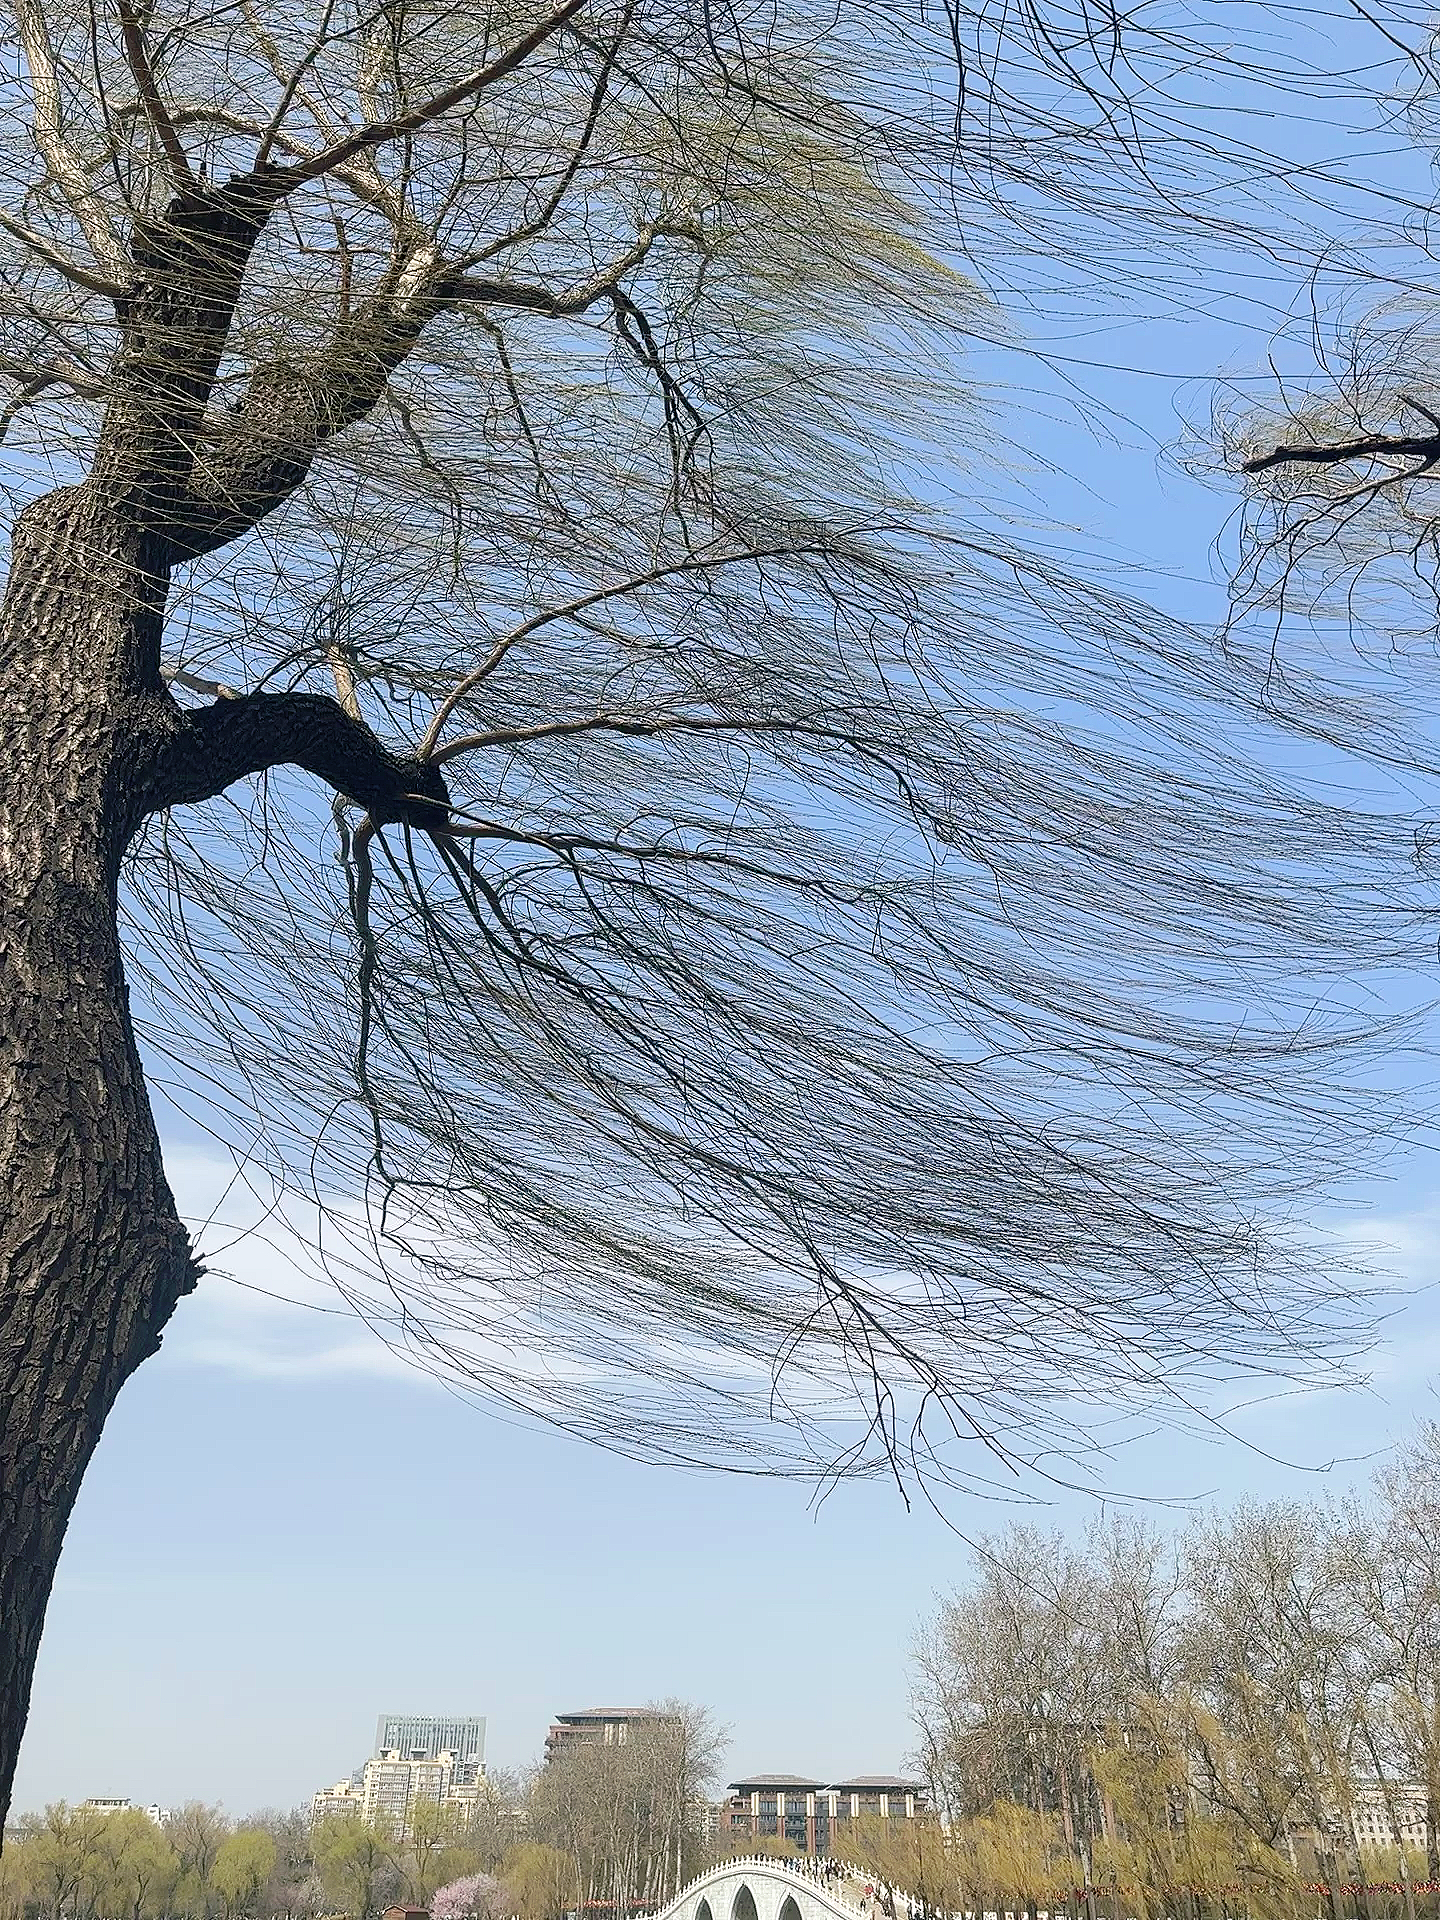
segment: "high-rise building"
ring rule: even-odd
[[[382,1714],[378,1719],[374,1754],[395,1753],[412,1760],[436,1760],[444,1752],[451,1756],[458,1773],[470,1769],[483,1776],[486,1720],[484,1716],[434,1716],[407,1714]]]
[[[353,1779],[316,1792],[311,1801],[311,1825],[337,1818],[359,1818],[397,1836],[408,1831],[415,1807],[420,1803],[449,1804],[455,1797],[454,1761],[447,1752],[435,1757],[407,1757],[395,1750],[387,1750],[369,1758]],[[475,1789],[461,1788],[466,1801],[456,1809],[466,1818]]]
[[[393,1749],[373,1756],[364,1766],[361,1785],[361,1818],[395,1834],[407,1833],[415,1806],[423,1801],[441,1805],[449,1799],[454,1776],[454,1762],[448,1752],[435,1757],[405,1757]]]
[[[311,1798],[311,1823],[315,1826],[331,1818],[360,1815],[363,1805],[363,1791],[353,1780],[345,1780],[332,1787],[319,1790]]]
[[[454,1805],[462,1818],[469,1817],[485,1777],[484,1742],[486,1722],[484,1716],[434,1716],[392,1714],[379,1716],[375,1752],[348,1780],[314,1794],[311,1806],[312,1822],[353,1815],[400,1833],[408,1826],[413,1808],[422,1801]]]

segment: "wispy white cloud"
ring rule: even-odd
[[[1376,1266],[1380,1271],[1412,1286],[1423,1287],[1440,1282],[1440,1207],[1426,1207],[1406,1212],[1350,1218],[1328,1223],[1328,1231]]]
[[[215,1368],[250,1379],[296,1383],[345,1377],[417,1379],[423,1375],[375,1335],[308,1349],[293,1343],[273,1348],[225,1333],[189,1338],[180,1343],[180,1358],[189,1365]]]
[[[170,1153],[166,1166],[180,1211],[190,1225],[206,1270],[194,1295],[183,1302],[165,1337],[168,1364],[220,1370],[251,1379],[298,1384],[347,1377],[419,1380],[425,1374],[363,1322],[316,1258],[314,1220],[293,1203],[280,1211],[256,1185],[235,1180],[231,1163],[195,1152]]]

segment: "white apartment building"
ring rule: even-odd
[[[331,1818],[352,1815],[359,1816],[363,1805],[363,1794],[353,1781],[345,1780],[332,1787],[319,1790],[311,1798],[311,1826]]]
[[[1427,1840],[1426,1795],[1423,1785],[1414,1782],[1396,1783],[1383,1789],[1378,1782],[1367,1781],[1356,1784],[1353,1803],[1353,1827],[1356,1846],[1362,1852],[1396,1849],[1402,1843],[1407,1849],[1424,1852]]]
[[[362,1818],[368,1822],[380,1824],[397,1833],[407,1830],[413,1808],[421,1802],[442,1803],[449,1799],[454,1773],[454,1758],[448,1751],[432,1758],[403,1758],[397,1749],[383,1751],[366,1762],[361,1776]]]
[[[415,1806],[423,1802],[451,1805],[467,1824],[485,1793],[484,1745],[486,1722],[483,1715],[451,1715],[383,1714],[378,1721],[375,1753],[348,1779],[314,1794],[311,1804],[311,1825],[331,1818],[351,1816],[378,1823],[397,1834],[409,1827]]]
[[[108,1815],[131,1810],[132,1804],[128,1798],[118,1797],[92,1797],[81,1803],[83,1810]],[[140,1809],[155,1825],[163,1827],[169,1824],[172,1811],[155,1803]]]
[[[356,1777],[315,1793],[311,1805],[312,1825],[331,1818],[355,1816],[398,1835],[408,1829],[415,1807],[422,1802],[441,1804],[464,1797],[454,1786],[455,1761],[449,1752],[432,1757],[406,1758],[397,1750],[388,1749],[368,1759]]]

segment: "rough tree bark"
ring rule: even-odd
[[[0,612],[0,1368],[0,1820],[8,1806],[44,1615],[69,1515],[108,1412],[127,1377],[158,1347],[167,1318],[198,1275],[167,1181],[128,1010],[117,925],[117,890],[125,848],[148,813],[215,794],[243,775],[286,763],[308,768],[380,820],[404,818],[435,832],[449,817],[438,771],[390,751],[336,701],[313,695],[257,696],[184,712],[161,680],[161,631],[173,566],[240,534],[298,486],[323,440],[367,411],[437,305],[402,265],[396,295],[361,310],[329,358],[303,376],[261,369],[236,417],[206,425],[206,410],[251,249],[284,188],[278,169],[182,195],[132,239],[133,282],[115,299],[122,343],[89,478],[31,504],[14,527],[9,585]]]
[[[137,668],[140,634],[157,619],[138,591],[133,540],[83,487],[29,508],[15,532],[10,586],[0,618],[0,712],[5,716],[0,771],[0,1315],[0,1808],[8,1799],[44,1612],[70,1510],[102,1424],[123,1381],[159,1343],[160,1329],[194,1278],[188,1243],[167,1185],[128,1014],[116,926],[116,886],[121,854],[137,822],[133,791],[146,754],[149,713]]]

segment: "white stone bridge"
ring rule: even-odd
[[[654,1920],[873,1920],[874,1908],[862,1895],[867,1883],[854,1869],[842,1869],[829,1876],[812,1861],[763,1856],[750,1856],[725,1861],[691,1882]],[[906,1920],[904,1905],[896,1902],[897,1920]]]

